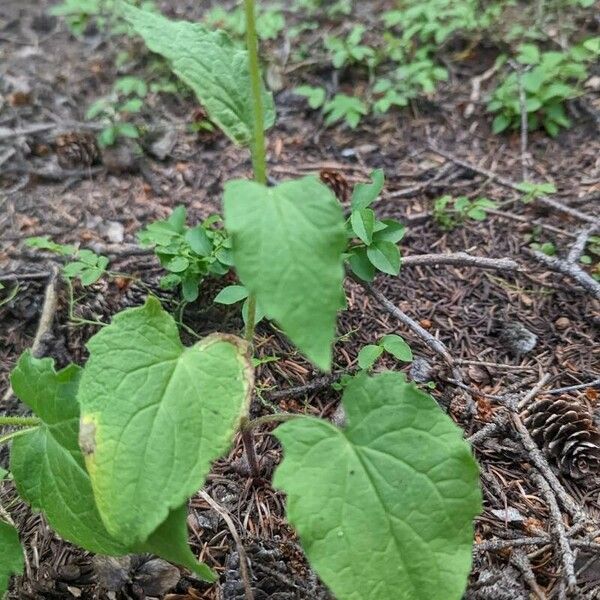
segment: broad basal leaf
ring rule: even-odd
[[[56,373],[51,359],[36,359],[26,352],[20,359],[11,377],[13,389],[20,399],[32,409],[43,423],[35,430],[14,439],[11,454],[11,469],[20,495],[36,510],[43,511],[50,525],[61,537],[92,552],[114,555],[149,552],[190,569],[206,580],[212,581],[215,577],[207,566],[197,562],[187,544],[186,509],[174,510],[145,543],[123,543],[113,538],[106,529],[97,510],[90,480],[84,464],[84,458],[78,444],[79,424],[79,407],[76,396],[81,370],[74,364]]]
[[[175,322],[156,299],[150,298],[143,307],[124,311],[90,340],[88,346],[90,357],[82,375],[78,397],[82,411],[80,440],[99,512],[108,531],[117,539],[128,544],[143,542],[166,519],[169,512],[180,507],[203,483],[212,462],[227,450],[241,418],[247,412],[252,380],[252,372],[246,343],[234,336],[214,334],[187,348],[181,344]]]
[[[342,255],[346,242],[342,212],[331,191],[314,177],[306,177],[298,180],[283,183],[275,187],[266,187],[255,182],[238,180],[229,182],[225,187],[224,206],[226,229],[232,234],[234,263],[241,280],[249,291],[256,294],[258,303],[268,317],[277,321],[285,332],[304,354],[322,369],[329,369],[332,355],[331,347],[334,337],[336,316],[340,303],[343,276]]]
[[[15,393],[43,422],[37,429],[13,440],[11,455],[11,468],[19,494],[33,509],[43,511],[51,527],[64,538],[93,552],[107,554],[126,554],[126,546],[113,540],[103,525],[95,505],[89,479],[78,443],[79,423],[79,408],[76,397],[81,371],[79,367],[72,365],[56,373],[51,359],[35,359],[27,351],[21,357],[11,376],[11,382]]]
[[[299,533],[303,547],[313,567],[339,600],[459,600],[464,590],[471,563],[472,522],[481,507],[477,468],[468,446],[462,439],[461,432],[439,408],[431,397],[405,381],[403,374],[385,373],[375,377],[357,376],[348,385],[342,399],[349,423],[343,431],[326,421],[305,417],[295,419],[278,427],[275,432],[284,445],[285,457],[275,476],[274,484],[288,494],[288,517]]]
[[[12,575],[18,575],[23,573],[24,560],[23,559],[23,552],[16,529],[10,524],[0,521],[0,598],[2,598],[7,591],[9,580]]]
[[[207,111],[211,121],[218,125],[237,144],[247,144],[252,140],[253,122],[253,111],[250,96],[250,82],[247,52],[233,44],[230,38],[222,31],[209,31],[201,24],[182,21],[172,21],[157,13],[142,10],[123,3],[124,14],[136,32],[142,37],[150,50],[166,58],[175,74],[190,86]],[[263,89],[263,104],[265,108],[265,128],[273,126],[275,116],[274,104],[271,94]]]

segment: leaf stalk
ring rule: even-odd
[[[0,427],[31,427],[36,426],[40,424],[40,419],[36,417],[22,417],[4,416],[0,416]]]
[[[251,96],[254,122],[251,149],[251,154],[255,181],[265,186],[267,182],[266,151],[266,146],[264,128],[264,111],[262,93],[262,85],[260,68],[258,56],[258,42],[256,30],[255,9],[255,0],[244,0],[246,23],[246,41],[251,87]],[[248,313],[245,331],[245,339],[251,343],[254,336],[256,313],[256,295],[251,293],[248,299]]]

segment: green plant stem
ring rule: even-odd
[[[258,54],[258,46],[256,30],[254,0],[245,0],[246,30],[246,43],[248,54],[249,71],[251,83],[252,103],[254,121],[252,147],[251,152],[255,180],[259,183],[266,185],[267,181],[266,156],[266,148],[264,128],[264,111],[262,95],[262,85]]]
[[[243,444],[251,474],[253,478],[258,478],[260,474],[260,468],[256,452],[254,436],[252,430],[252,428],[248,427],[249,419],[244,417],[240,425],[240,431]]]
[[[29,428],[20,429],[0,437],[0,445],[4,444],[15,438],[33,431],[38,427],[27,427]]]
[[[258,43],[256,31],[255,12],[255,5],[254,0],[244,0],[246,23],[246,41],[251,87],[253,114],[254,119],[251,152],[254,175],[255,181],[266,186],[267,181],[266,150],[264,127],[264,111],[262,95],[262,85],[258,54]],[[248,316],[245,331],[245,339],[251,343],[254,336],[256,309],[256,295],[251,293],[248,299]]]
[[[263,416],[252,420],[246,420],[243,425],[243,429],[251,430],[266,424],[277,422],[284,422],[303,416],[298,414],[292,413],[282,412]]]
[[[246,341],[251,345],[253,340],[254,335],[256,316],[256,294],[249,294],[248,299],[248,303],[247,318],[244,335]]]
[[[22,417],[0,416],[0,427],[29,427],[36,426],[40,424],[39,418],[35,417]]]
[[[240,431],[242,440],[251,474],[253,478],[258,478],[260,474],[260,470],[259,461],[256,453],[255,442],[253,433],[253,429],[262,425],[274,422],[279,422],[288,421],[292,419],[297,418],[302,415],[291,413],[278,413],[267,415],[251,420],[246,417],[243,418],[240,425]]]

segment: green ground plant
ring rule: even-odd
[[[467,220],[482,221],[486,219],[488,210],[497,207],[494,201],[482,197],[471,200],[463,195],[455,198],[449,195],[445,195],[435,200],[433,210],[433,217],[438,226],[442,229],[447,231],[451,231],[463,223]]]
[[[161,264],[170,273],[161,279],[160,284],[163,289],[173,289],[180,286],[185,302],[192,302],[197,299],[202,281],[208,276],[222,276],[227,274],[232,266],[231,241],[225,231],[217,226],[222,221],[218,215],[213,215],[194,227],[186,227],[186,208],[179,205],[168,219],[151,223],[137,235],[142,246],[152,247]]]
[[[397,372],[361,373],[346,380],[342,400],[348,422],[342,429],[325,420],[297,414],[276,413],[250,421],[249,412],[254,386],[252,351],[258,307],[315,367],[327,372],[332,366],[337,314],[344,304],[344,261],[362,247],[373,268],[396,275],[399,267],[400,224],[376,220],[371,208],[383,186],[383,172],[373,172],[372,181],[354,188],[349,225],[333,193],[313,175],[268,186],[264,131],[274,123],[274,105],[260,78],[253,0],[245,0],[246,51],[221,32],[124,5],[124,16],[153,52],[163,55],[177,75],[193,89],[211,118],[233,142],[250,148],[255,180],[232,180],[225,185],[223,205],[233,267],[244,289],[227,291],[248,302],[244,339],[230,334],[212,334],[187,348],[182,344],[176,322],[152,296],[143,306],[120,312],[88,342],[89,359],[83,368],[72,364],[57,372],[52,361],[23,353],[10,378],[15,395],[34,413],[31,417],[0,417],[0,425],[16,428],[0,440],[12,442],[10,471],[20,496],[43,515],[61,537],[92,552],[110,555],[150,552],[187,568],[205,581],[216,581],[217,575],[193,555],[187,544],[187,502],[203,485],[213,461],[227,453],[237,432],[241,434],[254,476],[260,473],[251,432],[265,423],[282,422],[274,431],[285,453],[272,482],[287,495],[287,515],[312,566],[338,600],[356,600],[376,596],[381,600],[457,600],[462,597],[471,565],[473,519],[482,508],[477,466],[462,433],[431,397]],[[14,526],[3,521],[0,527],[0,584],[5,588],[9,575],[23,571],[22,553]],[[181,209],[167,226],[148,228],[145,233],[160,253],[173,242],[179,258],[181,237],[192,246]],[[380,341],[383,349],[403,361],[410,358],[402,338],[388,335]]]
[[[71,245],[59,244],[53,241],[46,236],[28,238],[25,243],[30,247],[49,251],[69,259],[62,267],[62,275],[69,280],[78,278],[83,286],[89,286],[96,282],[106,273],[109,262],[108,258],[87,249],[79,249]]]
[[[100,98],[92,103],[85,114],[86,119],[101,119],[105,125],[98,136],[98,143],[103,147],[113,146],[120,138],[136,139],[140,138],[140,128],[130,120],[143,109],[145,98],[148,92],[148,85],[143,79],[131,76],[120,77],[114,84],[112,92],[109,96]]]
[[[561,129],[570,127],[571,123],[566,111],[566,102],[583,94],[583,83],[589,76],[589,65],[600,57],[600,37],[588,39],[566,51],[543,51],[535,44],[520,44],[516,61],[524,67],[522,73],[514,72],[505,77],[494,91],[487,109],[496,115],[493,121],[492,128],[495,133],[500,133],[508,129],[519,129],[521,121],[521,112],[520,90],[522,85],[525,98],[525,105],[529,131],[543,127],[549,135],[556,136]]]

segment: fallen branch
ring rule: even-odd
[[[516,549],[512,554],[509,561],[521,572],[525,581],[529,586],[536,597],[540,600],[547,600],[547,596],[540,587],[537,581],[528,557],[522,549]]]
[[[554,271],[568,276],[577,282],[587,291],[592,294],[595,298],[600,299],[600,284],[583,270],[576,264],[566,261],[556,257],[551,257],[541,252],[527,248],[523,248],[523,251],[540,263]]]
[[[520,266],[516,261],[506,258],[491,258],[474,256],[464,252],[456,252],[458,253],[440,254],[427,254],[402,256],[402,267],[421,266],[452,265],[474,267],[493,270],[504,271],[515,271],[520,270]]]
[[[577,263],[584,251],[588,240],[591,235],[595,234],[600,227],[600,223],[596,223],[583,228],[579,233],[574,244],[572,245],[567,257],[567,262],[572,263]]]
[[[567,582],[567,591],[573,591],[577,584],[575,573],[575,555],[571,547],[561,513],[553,491],[550,487],[546,479],[537,472],[533,471],[532,477],[547,502],[550,513],[550,520],[560,550],[559,555],[562,562]]]
[[[544,393],[553,395],[566,393],[577,390],[591,388],[595,388],[600,387],[600,377],[588,383],[579,384],[565,387],[552,389]]]
[[[23,273],[15,272],[0,274],[0,281],[7,282],[17,281],[32,280],[47,279],[52,273],[45,271],[43,272],[25,272]]]
[[[545,457],[532,439],[530,434],[519,415],[515,413],[512,416],[515,432],[527,452],[528,457],[537,469],[544,477],[563,506],[575,521],[583,521],[585,516],[581,509],[573,499],[568,494],[552,470]]]
[[[329,387],[338,380],[339,380],[343,373],[331,373],[333,374],[323,376],[313,380],[305,385],[291,387],[266,393],[265,395],[268,400],[277,400],[282,398],[295,397],[300,396]]]
[[[535,219],[533,220],[524,216],[512,213],[489,208],[485,210],[488,214],[515,221],[526,224],[529,226],[535,225],[541,229],[555,233],[559,235],[576,239],[576,234],[542,222],[541,219]]]
[[[518,184],[508,179],[503,177],[492,171],[472,164],[460,159],[445,151],[439,149],[430,144],[430,149],[434,152],[460,166],[466,169],[484,176],[494,181],[503,186],[518,192],[523,193]],[[597,224],[598,219],[574,209],[546,196],[537,196],[536,201],[551,207],[555,209],[585,222]]]
[[[362,286],[365,291],[382,305],[384,309],[411,330],[435,353],[441,356],[446,363],[451,368],[453,376],[458,382],[463,383],[463,378],[447,348],[444,344],[421,326],[421,325],[398,308],[378,290],[349,271],[347,273],[350,278],[357,283]]]

